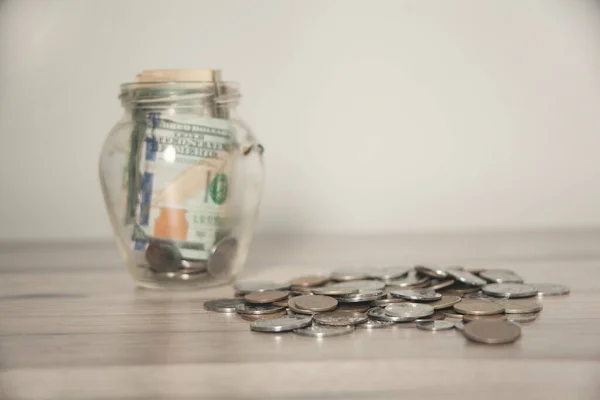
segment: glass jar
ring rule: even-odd
[[[223,284],[232,280],[244,264],[252,238],[262,191],[263,179],[262,146],[235,111],[241,94],[236,84],[223,81],[219,70],[153,70],[140,73],[134,82],[121,85],[120,99],[124,108],[124,115],[109,134],[101,153],[99,167],[101,186],[116,240],[136,285],[151,288],[199,288]]]

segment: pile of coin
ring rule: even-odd
[[[570,291],[565,285],[542,283],[526,283],[513,271],[501,269],[467,270],[461,267],[442,268],[438,266],[422,264],[410,267],[369,268],[336,270],[328,276],[302,276],[285,283],[262,281],[238,281],[234,287],[236,292],[234,298],[212,300],[205,303],[205,308],[214,312],[236,313],[242,318],[251,322],[250,329],[257,332],[292,332],[299,335],[315,337],[337,336],[351,333],[356,329],[374,329],[390,327],[396,324],[409,324],[423,331],[438,331],[458,329],[468,340],[488,344],[511,343],[520,338],[522,325],[536,320],[541,312],[543,296],[567,295]]]

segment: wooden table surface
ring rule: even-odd
[[[320,339],[301,337],[294,334],[263,334],[249,331],[248,323],[235,316],[206,312],[202,306],[203,300],[232,296],[231,286],[190,293],[174,293],[135,289],[112,243],[85,243],[5,244],[0,246],[0,399],[145,399],[349,399],[469,399],[600,399],[600,231],[373,236],[263,237],[255,240],[243,277],[282,280],[309,273],[328,271],[343,265],[413,264],[419,262],[462,265],[474,268],[509,268],[531,282],[553,282],[566,284],[573,290],[569,296],[544,299],[544,309],[538,321],[523,327],[523,337],[512,345],[486,346],[468,342],[457,330],[433,333],[400,326],[372,331],[358,330],[352,335]]]

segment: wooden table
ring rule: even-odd
[[[600,231],[572,231],[568,232],[504,233],[471,235],[266,237],[255,240],[244,276],[280,280],[351,264],[412,264],[418,262],[465,265],[469,267],[513,269],[531,282],[558,282],[572,287],[570,296],[544,299],[544,309],[538,321],[523,327],[523,338],[512,345],[488,346],[469,343],[457,330],[433,333],[400,326],[375,331],[360,330],[351,335],[318,340],[292,334],[262,334],[249,331],[248,323],[235,316],[203,311],[203,300],[233,295],[229,286],[193,293],[171,293],[134,289],[112,243],[48,244],[5,244],[0,247],[0,398],[4,400],[23,399],[202,399],[206,398],[305,399],[466,399],[600,399]]]

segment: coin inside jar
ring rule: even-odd
[[[313,275],[315,276],[309,276],[299,277],[294,279],[289,282],[292,287],[296,286],[309,287],[319,286],[323,285],[329,281],[329,278],[325,276],[319,276]]]
[[[271,303],[282,300],[287,298],[290,292],[284,291],[264,291],[262,292],[255,292],[246,294],[244,298],[247,302],[252,303],[260,304]]]
[[[488,344],[501,344],[514,342],[521,336],[521,328],[516,324],[511,322],[499,320],[495,321],[485,321],[474,321],[464,325],[463,334],[467,339],[477,342]]]
[[[335,298],[327,296],[319,295],[302,295],[294,298],[295,306],[301,309],[313,312],[320,312],[327,311],[337,308],[338,302]]]
[[[228,237],[223,239],[214,246],[208,259],[207,266],[207,270],[210,275],[217,279],[225,279],[232,276],[235,265],[235,259],[237,258],[238,246],[238,240],[233,237]]]
[[[483,300],[467,299],[463,299],[462,301],[454,305],[454,310],[458,312],[463,314],[480,315],[486,315],[499,314],[504,312],[504,308],[502,305],[492,302]]]

